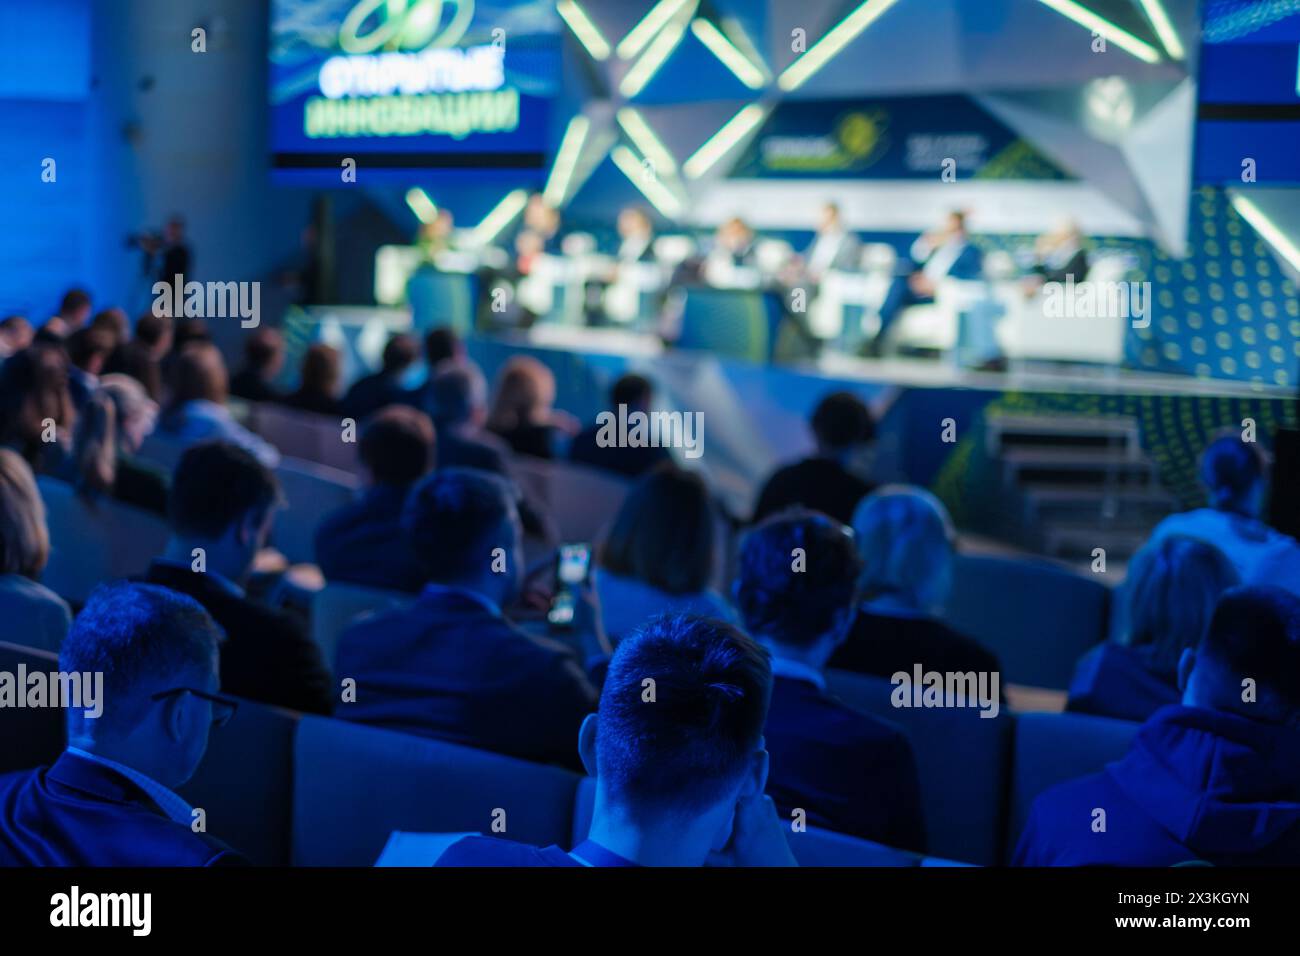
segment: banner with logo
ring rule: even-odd
[[[559,86],[560,37],[554,5],[544,0],[272,0],[270,58],[271,144],[276,170],[339,170],[350,157],[363,169],[502,169],[543,168],[549,143],[549,106]]]
[[[946,165],[955,179],[979,178],[1017,180],[1069,179],[1067,174],[1016,133],[963,95],[787,102],[777,105],[732,172],[731,178],[822,178],[933,179],[941,177]]]

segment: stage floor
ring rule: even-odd
[[[1291,399],[1297,391],[1285,386],[1075,364],[1038,362],[1013,365],[1004,371],[981,371],[959,368],[946,360],[901,358],[869,359],[828,352],[815,361],[781,364],[775,367],[841,381],[907,388],[956,388],[1003,392],[1070,393]],[[551,325],[535,327],[524,334],[503,336],[504,341],[574,353],[642,359],[671,356],[678,359],[715,358],[713,354],[666,350],[657,336],[616,329],[586,328]]]

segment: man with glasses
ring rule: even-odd
[[[239,864],[247,862],[220,841],[195,828],[200,815],[174,790],[190,779],[206,751],[210,729],[232,718],[236,702],[218,694],[218,645],[224,635],[208,613],[193,599],[158,586],[122,582],[103,585],[93,592],[61,647],[60,670],[66,673],[101,673],[104,681],[103,712],[97,718],[76,707],[67,713],[67,748],[50,767],[0,777],[0,866],[197,866]]]

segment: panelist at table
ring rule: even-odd
[[[982,278],[983,260],[979,249],[969,242],[965,212],[955,211],[949,213],[939,229],[921,235],[912,245],[909,257],[920,267],[908,276],[896,278],[880,310],[880,328],[870,347],[871,354],[881,355],[888,330],[905,306],[933,302],[940,281],[945,278],[972,280]]]

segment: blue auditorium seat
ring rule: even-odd
[[[166,523],[157,516],[110,499],[88,502],[68,483],[43,475],[36,480],[46,511],[51,548],[49,561],[42,575],[42,583],[77,607],[84,604],[94,587],[106,580],[141,574],[146,571],[152,559],[162,552],[169,533]]]
[[[393,832],[491,832],[495,809],[505,810],[505,838],[536,845],[567,844],[571,830],[575,792],[580,778],[571,772],[418,737],[327,718],[304,716],[299,725],[294,749],[293,828],[293,864],[313,866],[371,866]]]
[[[706,351],[718,355],[764,362],[771,358],[775,337],[776,303],[773,297],[758,291],[691,287],[686,292],[680,332],[675,344],[677,348]]]
[[[803,832],[789,834],[791,849],[800,865],[808,867],[852,867],[856,866],[905,867],[922,865],[922,859],[919,855],[873,842],[810,826]],[[571,844],[575,845],[587,838],[594,806],[595,790],[595,778],[585,777],[578,787],[574,806]]]
[[[314,536],[321,519],[332,511],[351,503],[361,482],[355,475],[312,462],[285,458],[275,471],[289,506],[278,512],[272,533],[271,544],[292,562],[309,562],[314,560]]]
[[[980,718],[978,709],[936,708],[894,708],[889,697],[894,688],[888,680],[833,670],[828,672],[828,690],[852,707],[900,726],[907,734],[913,746],[919,774],[928,853],[963,862],[992,865],[999,861],[1003,837],[1004,810],[1011,752],[1012,719],[1004,710],[995,718]]]
[[[295,712],[248,701],[241,701],[235,716],[227,725],[212,730],[207,751],[193,778],[177,790],[193,807],[205,810],[207,831],[232,846],[255,864],[284,866],[290,863],[294,735],[301,716]]]
[[[1102,582],[1047,562],[983,555],[959,554],[955,560],[952,591],[943,618],[958,631],[980,642],[1000,657],[1003,682],[1060,689],[1067,689],[1077,659],[1109,634],[1110,591]]]
[[[408,603],[414,599],[414,595],[342,582],[327,582],[324,587],[313,595],[311,609],[311,636],[320,649],[328,666],[333,667],[339,640],[345,630],[359,617],[368,613],[391,609]]]
[[[51,764],[62,751],[65,744],[64,711],[56,708],[6,708],[0,711],[0,774]],[[58,658],[54,653],[0,641],[0,672],[16,674],[19,664],[25,665],[27,673],[38,672],[49,673],[58,670]]]
[[[1126,753],[1140,725],[1134,722],[1070,713],[1026,713],[1017,716],[1009,810],[1008,855],[1013,851],[1034,799],[1045,790],[1059,783],[1097,772]]]

